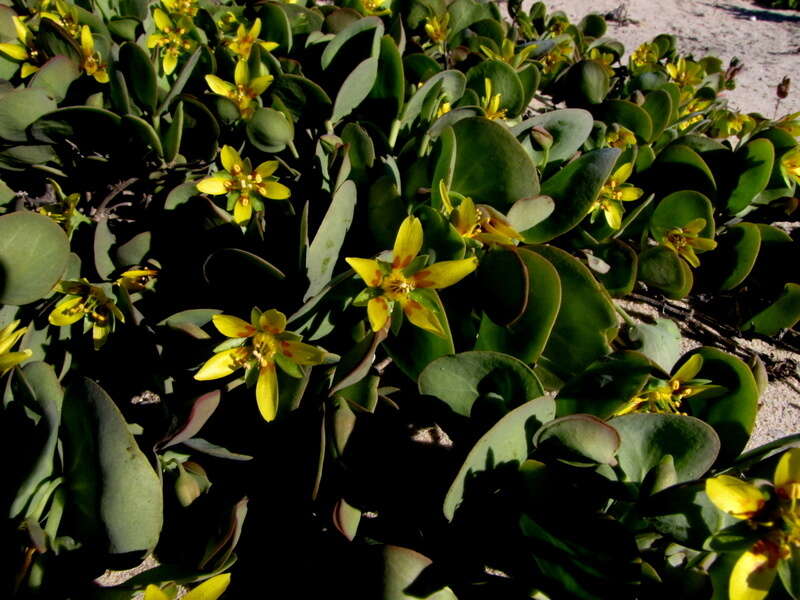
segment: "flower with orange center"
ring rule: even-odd
[[[199,191],[212,195],[227,195],[229,211],[233,211],[234,221],[241,225],[245,224],[251,219],[253,210],[260,211],[265,208],[261,198],[284,200],[290,197],[290,189],[276,180],[272,175],[278,167],[278,161],[265,161],[253,169],[249,159],[243,160],[235,148],[225,145],[220,152],[222,164],[225,170],[216,172],[215,174],[200,181],[196,184]]]
[[[762,600],[768,595],[781,561],[791,562],[800,547],[800,461],[800,448],[791,448],[783,454],[775,470],[772,486],[766,485],[760,486],[729,475],[720,475],[706,481],[706,494],[716,507],[738,519],[745,520],[758,539],[751,547],[740,555],[730,574],[728,592],[730,600]]]
[[[227,98],[235,104],[242,118],[246,120],[252,117],[258,104],[257,100],[266,90],[274,79],[272,75],[268,74],[252,78],[246,61],[240,59],[235,67],[233,84],[225,81],[215,75],[210,74],[205,76],[206,82],[214,93]]]
[[[88,25],[83,25],[81,29],[80,40],[83,59],[81,65],[86,74],[92,76],[99,83],[105,83],[109,82],[109,76],[107,70],[107,66],[102,60],[101,56],[95,50],[93,37]]]
[[[800,144],[793,149],[784,154],[781,160],[781,169],[786,178],[793,180],[799,184],[800,184]]]
[[[249,323],[235,316],[219,314],[212,317],[213,323],[219,332],[233,340],[239,340],[241,344],[231,348],[229,343],[223,343],[214,356],[207,360],[193,378],[202,381],[217,379],[228,375],[243,367],[257,374],[256,397],[260,413],[266,421],[274,421],[278,408],[278,384],[276,365],[289,375],[295,377],[303,377],[298,366],[317,365],[324,361],[328,354],[322,349],[300,342],[300,336],[285,330],[287,320],[284,314],[274,309],[262,312],[254,307]]]
[[[148,48],[160,47],[162,52],[162,63],[165,75],[169,75],[175,71],[180,56],[192,50],[196,45],[195,41],[186,36],[192,28],[191,20],[186,17],[179,18],[176,24],[162,9],[156,8],[153,15],[156,26],[159,31],[150,35],[147,41]]]
[[[472,199],[448,189],[443,178],[439,183],[439,190],[443,205],[443,212],[458,233],[465,239],[474,241],[477,245],[490,244],[515,245],[522,237],[511,225],[505,216],[491,206],[480,204],[475,204]]]
[[[253,46],[258,45],[268,52],[278,47],[278,43],[264,41],[259,39],[262,25],[260,18],[256,18],[252,26],[248,29],[242,24],[239,25],[235,37],[229,41],[228,46],[232,52],[236,54],[242,59],[247,60],[250,56]]]
[[[617,230],[621,227],[623,211],[622,202],[638,200],[643,194],[643,190],[626,183],[633,171],[633,163],[625,163],[617,169],[601,188],[597,198],[588,211],[591,215],[590,219],[593,223],[602,211],[610,228]]]
[[[706,222],[704,218],[698,218],[692,220],[683,227],[677,227],[667,230],[661,243],[676,252],[688,262],[693,267],[699,267],[700,261],[694,250],[707,251],[716,248],[717,244],[715,240],[707,238],[699,237],[700,232],[705,228]]]
[[[476,269],[478,262],[476,258],[445,261],[424,266],[424,261],[417,258],[423,244],[423,232],[421,222],[416,217],[408,216],[401,225],[395,241],[391,263],[380,260],[360,258],[346,258],[347,262],[369,287],[355,299],[354,304],[367,306],[368,317],[373,331],[380,331],[388,322],[396,305],[400,306],[411,323],[429,332],[442,337],[446,335],[435,309],[438,299],[434,290],[452,286]]]

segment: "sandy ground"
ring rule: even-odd
[[[800,111],[800,11],[766,9],[750,1],[739,0],[557,0],[549,3],[551,10],[563,10],[574,22],[590,11],[605,14],[620,8],[619,13],[627,16],[628,23],[610,22],[607,35],[622,42],[629,53],[642,43],[661,33],[677,35],[679,51],[692,54],[698,59],[710,54],[720,57],[726,66],[732,57],[737,57],[744,62],[745,68],[737,79],[737,88],[727,93],[731,106],[745,112],[759,112],[770,119],[775,116],[775,88],[784,76],[793,78],[793,87],[788,98],[781,103],[778,115]]]

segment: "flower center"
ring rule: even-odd
[[[413,280],[406,278],[398,269],[393,269],[390,275],[384,279],[381,286],[386,296],[393,300],[397,300],[406,296],[415,289]]]

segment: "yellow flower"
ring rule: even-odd
[[[357,305],[366,304],[368,316],[373,331],[379,331],[387,324],[396,304],[400,305],[405,315],[414,325],[438,336],[446,335],[435,312],[431,308],[434,303],[427,297],[429,293],[435,295],[435,290],[451,286],[476,269],[477,258],[446,261],[425,266],[422,260],[418,260],[418,254],[422,247],[423,233],[421,222],[415,217],[409,216],[401,224],[394,245],[392,262],[361,258],[346,258],[347,262],[364,281],[368,287],[353,302]]]
[[[496,53],[491,49],[484,45],[480,45],[480,49],[488,58],[506,63],[515,68],[519,67],[527,58],[532,51],[536,49],[537,44],[531,44],[522,49],[517,55],[515,43],[508,39],[504,39],[501,48],[500,53]]]
[[[625,183],[632,173],[633,169],[633,163],[625,163],[617,169],[601,188],[597,198],[589,209],[590,219],[593,223],[602,211],[609,226],[615,230],[621,228],[623,211],[622,202],[638,200],[645,193],[641,189]]]
[[[170,15],[186,16],[192,18],[197,15],[199,7],[198,8],[197,0],[161,0]]]
[[[800,112],[796,112],[791,114],[786,115],[774,123],[775,127],[782,129],[794,137],[800,136]]]
[[[787,178],[789,178],[800,184],[800,145],[799,145],[784,154],[781,160],[781,169]]]
[[[510,225],[505,216],[491,206],[479,204],[475,205],[472,199],[453,191],[449,191],[443,179],[439,183],[439,189],[443,204],[443,212],[458,233],[463,237],[475,241],[480,247],[484,244],[496,244],[511,245],[515,244],[515,240],[522,240],[522,236]],[[458,200],[458,204],[454,207],[452,199]]]
[[[666,69],[670,77],[674,81],[681,87],[692,87],[699,84],[703,81],[704,71],[702,65],[692,61],[688,61],[681,56],[676,63],[670,63],[666,64]]]
[[[623,408],[616,412],[615,417],[632,412],[644,412],[674,414],[685,414],[682,410],[682,400],[711,389],[721,393],[725,389],[721,386],[709,384],[707,380],[696,379],[696,377],[702,367],[703,359],[701,355],[695,354],[682,365],[680,369],[667,381],[660,381],[628,402]]]
[[[448,28],[450,15],[449,13],[445,13],[440,16],[431,16],[426,19],[425,30],[430,40],[436,44],[439,44],[447,40],[449,32]]]
[[[573,44],[571,40],[562,40],[556,44],[553,48],[543,55],[537,58],[541,65],[543,74],[548,74],[556,70],[559,65],[572,57],[573,51]]]
[[[659,50],[656,44],[647,42],[642,44],[631,54],[629,62],[632,71],[636,72],[640,71],[645,67],[652,65],[658,62],[659,58]]]
[[[627,148],[630,145],[636,144],[636,138],[634,133],[629,129],[621,125],[615,123],[607,131],[605,141],[611,147],[623,149]]]
[[[446,114],[452,110],[451,103],[443,100],[439,106],[436,113],[436,119]]]
[[[662,242],[663,245],[670,248],[676,252],[688,262],[693,267],[698,267],[700,262],[695,252],[695,249],[703,251],[711,250],[717,247],[717,242],[712,239],[699,237],[699,233],[703,230],[706,225],[706,220],[702,218],[698,218],[691,221],[681,228],[673,228],[667,231]]]
[[[614,76],[614,71],[611,65],[615,59],[614,55],[610,53],[604,53],[596,48],[592,48],[588,54],[588,58],[600,66],[605,73],[610,77]]]
[[[212,577],[190,591],[183,598],[183,600],[217,600],[225,591],[230,583],[231,575],[227,573]],[[144,600],[170,600],[170,596],[156,586],[150,583],[145,590],[144,596]]]
[[[12,352],[11,349],[24,334],[27,330],[27,326],[17,330],[20,320],[15,320],[0,330],[0,376],[4,375],[14,367],[27,359],[32,355],[32,351],[28,349]]]
[[[484,78],[485,88],[485,95],[481,99],[481,107],[484,111],[486,118],[492,120],[501,119],[505,117],[507,110],[499,108],[502,94],[499,93],[492,95],[492,83],[489,77]]]
[[[67,31],[70,36],[77,41],[81,35],[81,25],[79,21],[79,17],[77,7],[62,0],[55,0],[56,13],[48,12],[41,12],[41,16],[55,22]]]
[[[239,60],[236,66],[234,76],[235,84],[227,82],[215,75],[206,75],[205,78],[208,85],[215,94],[228,98],[236,105],[242,118],[246,120],[252,117],[258,104],[256,98],[260,97],[273,81],[273,76],[268,74],[251,79],[247,61]]]
[[[86,74],[94,77],[95,80],[100,83],[106,83],[110,80],[106,69],[107,66],[102,60],[99,54],[94,48],[94,40],[88,25],[83,25],[81,29],[81,37],[80,35],[82,58],[82,67]]]
[[[709,107],[711,104],[711,100],[706,100],[695,98],[690,101],[680,112],[678,122],[678,127],[680,130],[684,130],[703,119],[702,111]]]
[[[363,4],[366,14],[372,16],[382,16],[391,14],[391,9],[387,6],[388,0],[363,0]]]
[[[793,548],[800,548],[800,508],[797,503],[800,498],[800,448],[791,448],[783,454],[776,468],[771,491],[768,485],[763,488],[729,475],[720,475],[706,481],[706,493],[711,501],[721,510],[739,519],[747,520],[750,527],[759,537],[758,541],[740,556],[731,572],[728,590],[730,600],[761,600],[766,597],[777,573],[779,561],[790,559]]]
[[[162,49],[162,63],[165,75],[169,75],[173,73],[177,66],[180,55],[192,51],[195,46],[195,41],[186,36],[192,28],[191,20],[181,16],[176,25],[165,12],[156,7],[153,14],[156,26],[159,31],[150,35],[147,41],[147,47],[152,49],[157,46]]]
[[[124,323],[124,316],[116,305],[113,299],[109,298],[101,287],[89,284],[85,278],[78,281],[61,281],[55,289],[66,295],[50,313],[48,319],[53,326],[70,326],[85,317],[92,326],[92,336],[95,349],[101,348],[105,343],[114,326],[116,319]]]
[[[33,34],[18,16],[14,15],[12,18],[17,34],[17,43],[0,43],[0,53],[4,54],[16,61],[23,61],[21,69],[21,77],[24,79],[40,69],[35,63],[39,61],[40,57],[39,51],[35,47]]]
[[[302,377],[301,365],[316,365],[322,363],[327,354],[324,350],[301,342],[298,335],[285,331],[286,319],[284,314],[274,309],[262,312],[254,308],[251,315],[251,323],[230,315],[215,315],[212,320],[216,328],[228,338],[241,341],[241,345],[221,349],[200,368],[193,378],[203,381],[224,377],[243,367],[257,374],[256,393],[257,404],[263,418],[267,421],[275,420],[278,407],[278,383],[276,371],[276,364],[290,376]]]
[[[278,167],[278,161],[265,161],[253,170],[249,159],[243,160],[235,149],[226,145],[221,150],[221,160],[224,170],[202,180],[197,183],[198,191],[212,195],[227,195],[229,211],[233,209],[234,221],[238,224],[246,224],[251,218],[254,208],[258,211],[263,210],[263,203],[259,197],[271,199],[287,199],[290,195],[289,188],[277,182],[277,178],[272,175]]]
[[[158,277],[159,270],[141,267],[136,267],[124,271],[115,282],[116,284],[130,292],[137,292],[146,289],[153,280]]]
[[[738,112],[723,110],[718,113],[713,121],[714,137],[719,137],[726,138],[735,135],[741,137],[742,134],[752,129],[755,124],[754,120],[748,115]]]
[[[40,207],[36,210],[41,214],[47,216],[60,225],[65,231],[69,238],[77,226],[84,222],[90,222],[90,220],[78,210],[77,206],[80,200],[80,194],[76,193],[65,196],[58,186],[55,193],[60,201]]]
[[[236,35],[228,44],[229,48],[242,59],[247,60],[250,56],[253,45],[259,45],[267,51],[271,51],[279,46],[274,42],[268,42],[258,39],[262,26],[260,18],[256,18],[252,26],[249,30],[242,24],[239,25]]]

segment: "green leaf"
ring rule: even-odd
[[[727,182],[726,191],[730,190],[729,195],[721,191],[720,197],[729,213],[737,214],[748,206],[758,197],[768,184],[774,167],[775,151],[771,142],[766,139],[756,139],[749,142],[742,148],[732,155],[731,164],[726,167],[725,172],[728,176],[723,181]]]
[[[457,143],[457,154],[451,189],[471,198],[477,203],[487,204],[505,212],[516,200],[536,196],[539,192],[539,182],[535,167],[531,159],[517,140],[504,126],[484,118],[474,117],[458,121],[453,127]]]
[[[172,120],[167,130],[163,140],[164,154],[164,158],[165,162],[170,162],[174,160],[179,152],[183,135],[184,123],[184,117],[183,102],[179,102],[172,114]]]
[[[664,246],[654,246],[646,249],[639,255],[639,277],[645,284],[653,286],[662,291],[669,299],[680,299],[686,296],[693,286],[694,278],[690,267],[679,256],[675,251]]]
[[[719,245],[709,257],[708,263],[704,260],[701,272],[704,283],[721,290],[726,291],[734,289],[746,279],[752,270],[760,251],[761,243],[761,236],[760,229],[752,223],[742,222],[728,227],[725,232],[718,239]]]
[[[592,415],[576,414],[559,418],[544,424],[532,438],[538,453],[545,453],[569,462],[582,463],[589,462],[614,466],[618,463],[615,457],[620,445],[620,436],[614,428]]]
[[[130,115],[123,115],[121,124],[123,133],[127,138],[133,149],[130,151],[143,153],[154,152],[158,157],[163,157],[163,148],[160,138],[154,128],[146,121],[140,117],[128,114]]]
[[[207,281],[214,286],[238,297],[241,302],[255,306],[260,302],[259,298],[262,287],[268,287],[274,285],[275,279],[282,280],[286,277],[282,271],[262,257],[254,253],[237,248],[222,248],[210,254],[203,265],[203,274]]]
[[[448,30],[448,41],[452,41],[459,32],[473,24],[486,19],[493,19],[494,17],[488,4],[480,3],[473,0],[456,0],[446,8],[450,16],[450,20]]]
[[[694,190],[712,198],[716,191],[716,184],[713,174],[706,163],[697,152],[685,145],[678,143],[669,146],[660,153],[653,164],[647,172],[648,187],[652,189],[658,189],[662,195],[666,195],[674,191],[689,190]]]
[[[765,190],[759,196],[759,202],[767,202],[787,195],[791,195],[792,185],[786,178],[781,166],[781,160],[784,154],[796,147],[797,143],[794,137],[786,131],[775,127],[772,127],[761,131],[753,137],[756,139],[764,139],[770,141],[774,149],[774,159],[772,172],[768,183]]]
[[[549,246],[535,246],[530,249],[545,258],[555,267],[561,281],[562,297],[559,312],[543,354],[547,361],[546,367],[560,376],[568,376],[576,374],[601,357],[611,352],[609,342],[616,337],[619,327],[616,311],[604,288],[598,284],[586,266],[563,250]]]
[[[80,525],[81,538],[90,543],[94,541],[100,544],[99,550],[113,554],[137,553],[141,558],[157,544],[163,519],[161,482],[144,453],[140,450],[121,413],[111,398],[93,381],[82,378],[68,388],[63,405],[63,431],[65,474],[72,515]],[[98,535],[98,540],[92,540],[92,534]]]
[[[512,357],[497,352],[473,351],[439,358],[429,364],[420,375],[418,382],[420,393],[437,397],[448,405],[457,414],[469,417],[475,402],[489,394],[498,395],[503,398],[505,405],[509,410],[541,396],[544,392],[532,370],[522,362]]]
[[[653,90],[647,94],[641,108],[647,112],[651,120],[652,126],[652,133],[647,141],[650,142],[657,140],[667,126],[672,122],[671,118],[673,110],[672,103],[672,98],[670,94],[663,90]]]
[[[158,91],[156,73],[147,51],[133,42],[124,42],[119,49],[119,57],[117,66],[124,75],[132,97],[138,104],[142,108],[149,112],[153,112],[156,106]]]
[[[367,98],[377,79],[377,73],[379,62],[378,57],[371,57],[361,62],[347,77],[340,88],[335,100],[331,117],[332,122],[337,122],[352,112],[361,102]]]
[[[56,56],[47,61],[34,75],[31,79],[29,86],[32,89],[40,89],[46,91],[51,98],[57,102],[63,101],[72,82],[79,77],[80,73],[78,67],[70,60],[64,56]]]
[[[641,143],[647,143],[653,139],[653,123],[646,109],[628,100],[618,100],[614,99],[605,102],[597,107],[593,107],[592,111],[597,119],[603,121],[608,124],[617,123],[627,128],[633,132]]]
[[[106,280],[116,268],[110,253],[112,246],[116,243],[116,239],[109,229],[107,217],[103,217],[96,223],[93,247],[94,262],[96,270],[101,279]]]
[[[568,382],[558,393],[556,405],[558,417],[579,413],[590,414],[605,419],[611,416],[642,390],[653,369],[647,357],[638,352],[621,352],[596,362]]]
[[[543,243],[571,230],[583,220],[590,210],[602,186],[610,175],[619,155],[619,149],[602,149],[589,152],[564,167],[556,174],[543,182],[541,193],[551,197],[555,201],[556,207],[553,213],[545,220],[528,230],[520,232],[527,243]]]
[[[684,400],[691,408],[691,414],[703,420],[714,428],[722,443],[719,460],[728,461],[738,456],[747,443],[753,428],[758,407],[758,388],[751,370],[744,362],[715,348],[703,347],[690,353],[686,358],[699,354],[703,359],[702,368],[696,377],[709,380],[714,384],[722,386],[727,390],[721,397],[713,391],[701,393]]]
[[[27,140],[26,128],[39,118],[57,108],[56,103],[45,89],[35,88],[31,89],[20,89],[0,94],[0,138],[9,141],[23,142]]]
[[[384,32],[384,25],[380,18],[372,16],[360,19],[352,23],[334,37],[326,46],[321,57],[321,68],[327,69],[345,45],[351,40],[363,32],[375,29],[374,39],[379,41]],[[377,56],[373,53],[370,58],[377,58]]]
[[[559,79],[559,91],[569,107],[587,107],[599,104],[603,101],[609,90],[610,83],[608,75],[598,63],[592,60],[582,60],[571,66]]]
[[[800,319],[800,285],[790,282],[785,284],[783,291],[776,301],[743,324],[742,329],[746,331],[751,330],[763,335],[772,336],[778,335],[782,329],[791,329]]]
[[[588,111],[581,109],[568,108],[555,110],[538,115],[524,121],[512,128],[512,133],[518,138],[527,133],[534,127],[541,127],[550,133],[554,139],[548,155],[549,162],[566,160],[577,152],[590,135],[594,123],[592,115]],[[542,151],[534,151],[534,161],[538,163],[542,158]]]
[[[0,216],[0,304],[22,305],[33,302],[47,295],[60,279],[66,268],[69,257],[69,244],[63,230],[49,218],[26,210]]]
[[[480,292],[479,301],[487,314],[483,316],[475,349],[503,352],[512,355],[529,364],[535,363],[548,343],[562,303],[562,287],[559,275],[552,263],[528,249],[512,250],[495,250],[487,254],[479,264],[478,279]]]
[[[29,440],[35,444],[41,442],[40,446],[26,448],[26,454],[33,460],[25,478],[16,490],[9,512],[9,518],[15,518],[23,512],[39,486],[53,474],[53,464],[58,441],[58,435],[64,391],[60,385],[53,367],[43,362],[29,362],[15,375],[21,378],[31,395],[30,402],[42,416]]]
[[[432,593],[423,596],[416,592],[409,593],[408,589],[413,588],[415,583],[432,564],[430,559],[412,549],[388,545],[383,547],[382,553],[383,571],[381,600],[413,600],[417,599],[430,600],[457,600],[456,596],[449,587],[444,587]]]
[[[716,459],[720,448],[720,440],[713,428],[699,419],[687,416],[663,414],[633,413],[611,419],[608,423],[620,433],[621,443],[617,456],[620,468],[625,475],[625,480],[642,483],[648,472],[657,467],[666,456],[671,456],[673,461],[678,484],[701,478],[710,468]]]
[[[654,324],[639,322],[629,328],[627,333],[630,340],[638,345],[637,350],[646,356],[666,373],[670,373],[680,357],[682,336],[678,327],[674,322],[668,319],[656,318]]]
[[[290,110],[296,120],[313,117],[321,121],[327,119],[332,102],[325,90],[312,81],[302,76],[289,74],[282,74],[277,76],[271,88],[272,94],[281,100],[286,107]]]
[[[375,121],[388,124],[399,117],[403,108],[405,92],[405,81],[402,56],[392,36],[384,35],[381,40],[379,61],[375,83],[368,96],[369,107],[374,107]]]
[[[163,101],[155,113],[155,117],[159,115],[169,108],[171,104],[182,92],[191,77],[203,51],[203,47],[198,47],[189,57],[172,85]]]
[[[294,137],[294,124],[281,112],[271,108],[258,108],[247,123],[246,130],[248,139],[255,147],[264,152],[276,153],[284,150]]]
[[[310,283],[304,297],[304,301],[319,293],[330,281],[339,258],[339,254],[349,227],[352,222],[357,198],[356,185],[349,179],[334,193],[331,203],[308,250],[306,261],[306,273]]]
[[[599,245],[593,249],[593,255],[607,264],[610,269],[605,273],[599,273],[595,272],[595,276],[613,298],[621,298],[632,292],[637,279],[638,269],[638,256],[632,248],[623,242],[615,239]]]
[[[276,50],[282,54],[287,54],[291,51],[293,43],[293,33],[289,17],[284,7],[283,3],[268,3],[261,4],[258,11],[262,22],[262,30],[260,36],[261,39],[279,44]]]
[[[543,396],[530,401],[515,409],[502,418],[480,438],[470,451],[449,489],[444,500],[443,511],[448,521],[452,521],[458,507],[462,501],[467,479],[481,472],[492,470],[498,466],[509,462],[521,465],[528,457],[533,448],[532,441],[534,433],[545,423],[551,421],[555,412],[554,402],[551,397]]]
[[[463,94],[466,87],[466,78],[462,72],[454,70],[447,70],[436,74],[431,77],[409,98],[404,107],[401,122],[401,128],[409,127],[420,115],[424,106],[432,94],[436,95],[443,94],[445,101],[452,103],[456,102]]]

